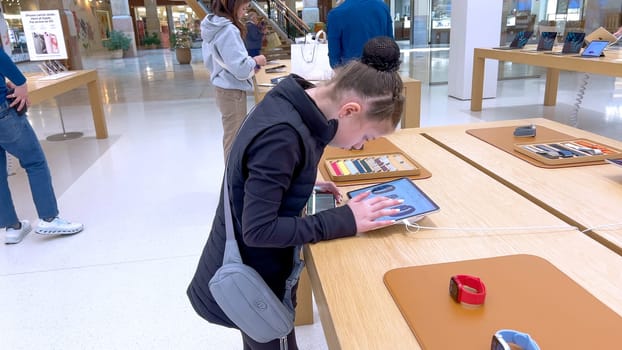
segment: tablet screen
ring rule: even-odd
[[[381,217],[375,220],[400,220],[409,219],[409,221],[415,221],[430,213],[438,211],[440,208],[419,188],[408,178],[401,178],[394,180],[381,183],[356,190],[347,193],[348,197],[351,198],[359,194],[367,191],[371,191],[369,198],[380,196],[404,200],[404,202],[391,208],[399,208],[400,212],[392,216],[387,216]]]
[[[595,40],[590,43],[584,50],[582,54],[582,56],[591,57],[600,57],[600,56],[609,43],[608,41],[597,41]]]

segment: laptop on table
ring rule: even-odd
[[[520,49],[524,47],[533,33],[532,31],[521,31],[516,34],[509,46],[498,47],[494,47],[494,49],[505,50],[511,50]]]
[[[560,55],[579,54],[584,42],[585,36],[585,32],[569,32],[566,36],[563,47],[561,52],[546,52],[547,54]]]
[[[556,39],[558,33],[556,32],[542,32],[539,39],[537,47],[535,50],[525,50],[526,52],[547,51],[552,51],[552,49],[555,43],[555,39]]]

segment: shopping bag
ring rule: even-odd
[[[266,35],[266,44],[265,48],[269,50],[269,49],[273,49],[278,47],[282,45],[281,41],[277,33],[275,32],[271,32],[270,34]]]
[[[329,80],[333,75],[333,71],[330,66],[328,54],[328,46],[325,32],[321,30],[314,34],[307,34],[303,40],[296,40],[298,43],[291,45],[291,72],[300,76],[308,80]]]

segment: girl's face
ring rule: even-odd
[[[245,15],[247,10],[248,10],[250,3],[251,2],[246,2],[240,6],[238,10],[237,17],[238,19],[242,19]]]
[[[355,114],[350,116],[338,117],[338,129],[335,136],[330,144],[331,146],[346,149],[361,149],[364,143],[375,139],[381,137],[394,131],[390,121],[370,121],[360,114]]]

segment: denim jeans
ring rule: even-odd
[[[7,160],[5,151],[13,155],[19,160],[21,167],[25,169],[27,173],[32,196],[39,218],[50,218],[58,215],[57,203],[52,184],[50,172],[41,146],[26,116],[18,116],[15,110],[8,107],[7,101],[0,103],[0,227],[4,227],[18,223],[19,219],[15,210],[8,183]]]

